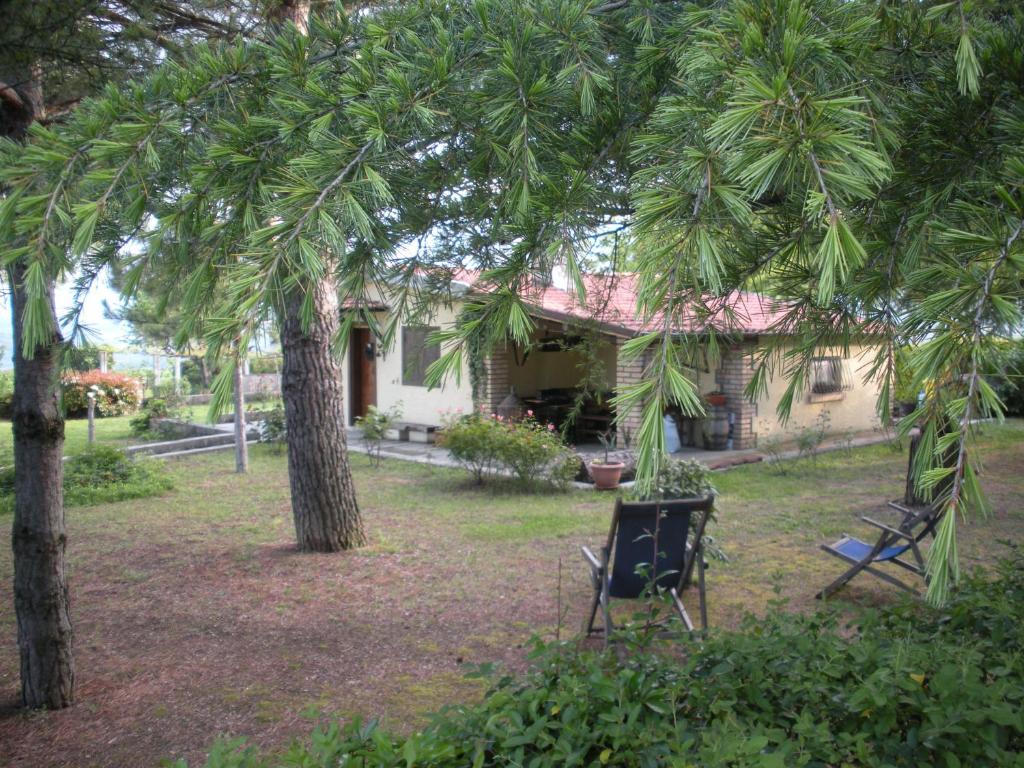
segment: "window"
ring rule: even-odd
[[[427,338],[439,328],[427,326],[402,326],[402,384],[406,386],[425,386],[425,380],[427,368],[440,357],[440,345],[436,343],[428,343]]]
[[[813,360],[811,370],[811,393],[816,394],[828,394],[841,393],[843,389],[843,360],[838,357],[824,357]]]

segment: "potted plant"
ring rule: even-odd
[[[720,406],[724,406],[727,402],[727,398],[726,394],[719,391],[714,391],[704,396],[709,406],[715,407]]]
[[[610,429],[600,433],[598,437],[604,449],[604,459],[594,459],[591,463],[589,468],[596,490],[612,490],[618,487],[624,467],[624,462],[611,462],[609,456],[610,450],[614,445],[615,439]]]

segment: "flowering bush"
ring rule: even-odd
[[[138,410],[142,397],[142,386],[138,380],[121,374],[103,372],[96,370],[84,372],[70,372],[62,378],[65,414],[69,417],[80,417],[86,415],[88,409],[89,393],[94,393],[96,398],[96,416],[101,417],[117,416],[133,413]]]
[[[439,443],[449,451],[451,455],[471,472],[478,483],[508,471],[527,486],[538,482],[562,488],[571,483],[579,468],[579,458],[563,443],[553,424],[543,425],[537,422],[529,411],[526,419],[515,421],[484,412],[478,412],[468,415],[453,414],[446,417]]]

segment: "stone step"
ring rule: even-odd
[[[234,445],[233,440],[231,443],[191,449],[151,454],[146,454],[148,458],[159,459],[164,459],[185,457],[233,449]],[[246,442],[250,445],[254,445],[258,441],[250,440]]]
[[[231,447],[234,443],[234,434],[229,432],[220,432],[220,433],[173,440],[142,444],[125,448],[125,452],[129,455],[159,455],[167,453],[178,453],[191,450],[214,447]],[[250,442],[257,436],[251,432],[247,436]]]

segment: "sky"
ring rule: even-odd
[[[86,299],[82,316],[82,324],[94,333],[88,338],[92,343],[109,345],[115,349],[114,367],[123,369],[140,367],[152,363],[148,355],[128,352],[131,345],[129,339],[130,329],[126,323],[105,318],[103,304],[105,300],[114,308],[121,306],[120,294],[110,288],[106,277],[101,275]],[[0,362],[0,369],[9,369],[13,367],[12,357],[14,346],[10,303],[7,294],[0,297],[0,343],[3,347],[3,356]],[[63,316],[73,303],[73,292],[70,284],[57,286],[56,299],[58,316]]]

